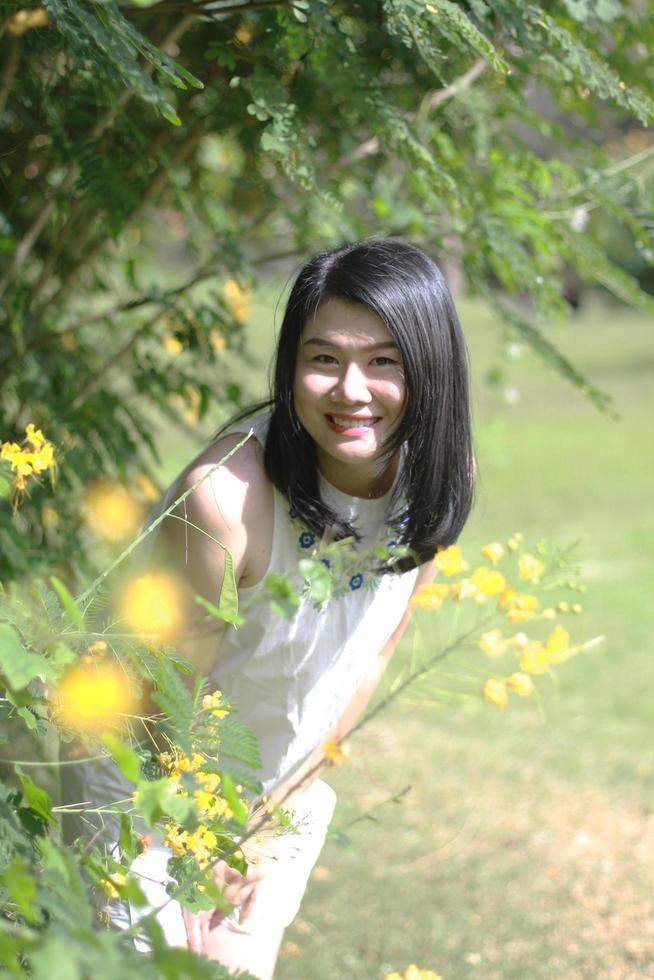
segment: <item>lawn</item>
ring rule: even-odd
[[[619,422],[604,416],[527,351],[512,344],[506,356],[503,335],[485,307],[464,300],[460,311],[470,346],[479,481],[476,508],[460,543],[473,561],[481,545],[521,530],[529,540],[575,541],[588,593],[582,597],[584,612],[569,622],[577,637],[605,636],[602,645],[557,670],[557,684],[544,683],[541,707],[526,701],[499,712],[476,697],[449,703],[423,689],[379,717],[354,740],[352,760],[329,776],[340,797],[334,826],[341,833],[327,843],[298,919],[286,934],[276,980],[375,980],[412,962],[438,971],[445,980],[538,980],[547,978],[621,980],[654,977],[654,798],[652,610],[654,534],[654,457],[650,446],[653,402],[651,324],[642,316],[590,297],[579,315],[549,334],[597,386],[614,396]],[[261,366],[272,345],[270,292],[253,308],[251,345]],[[422,613],[419,639],[408,637],[396,655],[397,667],[410,656],[413,642],[431,650],[438,642],[440,624]],[[433,683],[439,688],[458,687],[462,668],[455,658]],[[183,457],[178,440],[166,455],[171,473]],[[499,364],[504,375],[496,388],[483,380]],[[251,368],[251,394],[262,391],[261,372]],[[410,786],[400,803],[383,802]],[[357,819],[372,808],[374,819]]]

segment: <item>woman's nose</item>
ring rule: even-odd
[[[368,387],[368,382],[365,374],[357,364],[351,364],[344,367],[334,394],[345,402],[353,403],[370,402],[371,396]]]

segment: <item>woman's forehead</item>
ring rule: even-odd
[[[321,304],[314,315],[305,325],[300,338],[301,345],[310,342],[324,343],[329,342],[361,343],[370,346],[383,344],[396,347],[395,342],[387,327],[379,316],[364,304],[347,301],[337,298],[331,298]]]

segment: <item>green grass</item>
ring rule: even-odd
[[[654,976],[654,755],[652,751],[654,674],[652,592],[654,588],[654,457],[650,449],[653,406],[651,323],[627,310],[593,304],[554,338],[593,382],[613,395],[622,420],[612,423],[526,352],[508,363],[502,388],[490,389],[481,382],[499,355],[501,334],[484,309],[464,302],[461,310],[471,352],[479,484],[476,508],[460,544],[473,558],[482,544],[521,529],[530,540],[579,541],[578,554],[588,588],[583,614],[569,621],[576,637],[606,636],[602,647],[558,669],[556,689],[545,683],[542,714],[529,702],[499,712],[476,699],[445,707],[423,698],[395,706],[355,739],[353,760],[330,777],[340,796],[335,825],[343,826],[409,784],[411,789],[401,804],[387,804],[349,829],[350,847],[329,840],[297,921],[288,932],[276,976],[280,980],[381,977],[412,962],[438,971],[446,980],[580,978],[623,980]],[[513,405],[504,400],[503,387],[517,388],[521,398]],[[409,638],[397,656],[408,657]]]
[[[276,980],[375,980],[412,962],[438,971],[445,980],[636,979],[654,976],[654,776],[653,727],[654,455],[651,450],[653,407],[651,322],[622,308],[590,301],[581,316],[550,332],[554,340],[595,385],[613,394],[621,420],[611,422],[524,349],[504,359],[502,332],[484,307],[465,301],[460,310],[470,347],[479,481],[476,508],[460,542],[472,560],[482,544],[521,530],[529,540],[579,541],[578,554],[588,588],[583,613],[568,622],[576,638],[605,635],[604,645],[558,669],[556,686],[544,682],[541,712],[533,702],[516,703],[503,713],[474,698],[446,706],[424,692],[393,707],[354,740],[352,761],[329,776],[340,797],[334,826],[345,830],[352,844],[327,843],[298,919],[286,934]],[[273,291],[262,295],[253,313],[251,346],[262,365],[272,344]],[[423,649],[435,648],[441,631],[436,621],[423,614]],[[438,686],[458,686],[465,667],[457,658],[438,679]],[[482,381],[498,361],[505,371],[501,386],[492,389]],[[400,804],[379,805],[409,784],[411,788]],[[184,459],[171,445],[168,460],[171,473]],[[253,395],[264,389],[254,368],[248,384]],[[410,636],[396,656],[397,666],[410,657]],[[375,819],[350,823],[373,807]]]

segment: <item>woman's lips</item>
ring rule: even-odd
[[[357,434],[372,429],[379,420],[379,417],[364,417],[348,416],[339,414],[329,415],[325,416],[328,425],[332,430],[341,434]]]

